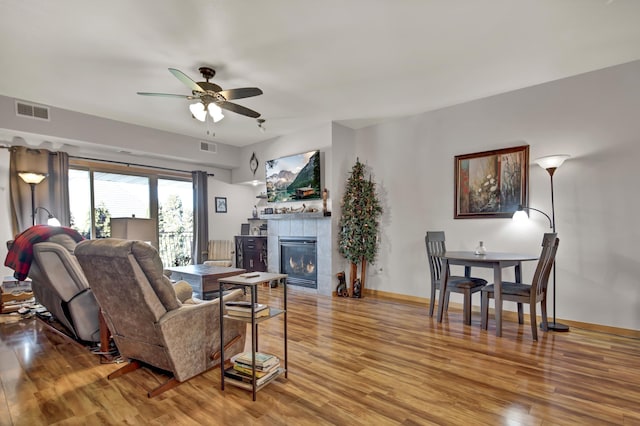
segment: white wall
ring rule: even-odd
[[[14,239],[11,228],[10,210],[6,207],[10,206],[9,166],[9,160],[10,154],[7,149],[0,149],[0,261],[0,278],[13,275],[13,270],[4,266],[4,261],[7,254],[6,241]]]
[[[217,153],[204,152],[200,150],[200,139],[185,136],[136,125],[107,119],[51,106],[49,121],[26,118],[17,116],[15,110],[15,99],[0,95],[0,138],[12,140],[14,136],[21,136],[25,143],[10,143],[44,147],[53,151],[62,150],[72,155],[87,156],[107,155],[112,156],[120,150],[133,153],[118,156],[130,161],[146,164],[150,161],[165,160],[165,164],[193,164],[187,170],[202,170],[204,165],[210,171],[214,172],[217,167],[229,169],[239,165],[240,148],[217,142]]]
[[[332,256],[332,274],[334,278],[333,290],[335,291],[338,283],[334,276],[339,272],[343,271],[347,274],[346,279],[349,284],[350,280],[350,264],[338,251],[338,245],[339,225],[341,213],[341,201],[344,195],[346,182],[354,165],[356,160],[355,147],[355,141],[356,131],[338,124],[333,124],[332,131],[333,146],[332,151],[332,169],[334,186],[332,192],[334,202],[332,216],[333,251]],[[368,281],[364,284],[368,288]],[[371,276],[371,272],[367,275]]]
[[[573,156],[554,175],[556,222],[560,243],[557,259],[557,318],[640,330],[640,261],[636,253],[640,237],[635,215],[640,206],[636,193],[639,177],[637,162],[640,158],[640,61],[595,72],[362,129],[356,133],[355,154],[372,169],[380,191],[384,210],[380,254],[366,287],[428,298],[429,285],[424,240],[425,230],[446,230],[448,249],[472,250],[482,239],[489,250],[539,253],[542,233],[548,231],[548,220],[533,212],[528,226],[520,227],[509,219],[453,219],[454,155],[529,144],[531,155],[529,205],[550,213],[550,182],[548,173],[534,163],[533,158],[562,152]],[[531,262],[523,267],[524,279],[531,278],[535,264]],[[476,274],[492,279],[489,271],[473,270]],[[508,303],[506,309],[516,308]]]
[[[209,178],[208,183],[208,192],[209,196],[208,201],[209,210],[208,214],[209,234],[209,239],[234,240],[234,235],[240,235],[241,227],[241,223],[247,223],[247,218],[252,217],[252,211],[253,207],[256,203],[255,194],[255,188],[247,185],[240,185],[227,183],[214,178]],[[227,213],[215,213],[215,197],[227,197]]]

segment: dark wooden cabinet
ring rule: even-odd
[[[247,272],[267,272],[267,236],[235,236],[236,258],[236,267],[246,269]]]

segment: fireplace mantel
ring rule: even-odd
[[[280,263],[280,256],[279,237],[316,237],[317,245],[317,293],[331,296],[333,287],[332,283],[331,264],[332,247],[331,216],[324,216],[323,212],[315,212],[313,213],[295,213],[264,215],[260,215],[260,219],[268,220],[268,271],[279,273]]]
[[[258,217],[263,220],[281,220],[286,219],[290,220],[295,219],[330,219],[331,215],[331,212],[311,212],[307,213],[293,213],[271,214],[262,214]]]

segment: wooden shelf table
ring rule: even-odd
[[[252,376],[252,384],[249,386],[252,393],[253,401],[256,401],[256,392],[278,377],[283,373],[286,379],[288,377],[287,344],[287,274],[260,272],[253,272],[219,279],[220,291],[223,292],[226,285],[232,288],[242,287],[250,290],[251,316],[246,318],[229,316],[224,314],[224,308],[223,303],[220,303],[220,353],[221,389],[224,390],[225,382],[224,327],[224,320],[228,320],[243,321],[251,324]],[[281,314],[284,315],[283,337],[284,355],[283,359],[284,365],[279,374],[275,375],[272,379],[258,386],[257,382],[255,364],[255,353],[258,352],[258,324]],[[258,302],[258,289],[260,285],[269,284],[273,281],[277,281],[282,285],[283,291],[283,302],[281,308],[269,307],[269,315],[264,317],[256,318],[255,313],[255,306]],[[249,388],[246,386],[238,385],[244,388]],[[232,380],[228,382],[235,384]]]

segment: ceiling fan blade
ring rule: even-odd
[[[189,95],[170,94],[158,93],[141,92],[137,92],[138,95],[148,96],[169,97],[174,97],[188,99],[196,99],[196,97]]]
[[[258,118],[261,114],[255,111],[240,105],[233,103],[224,101],[226,102],[216,103],[219,107],[247,116],[254,118]]]
[[[206,91],[193,80],[181,71],[173,68],[169,68],[169,71],[184,84],[193,91],[200,92],[204,92]]]
[[[230,100],[238,99],[256,96],[263,94],[262,90],[258,88],[254,87],[249,87],[247,88],[239,88],[219,91],[218,93],[222,95],[225,99]]]

